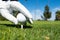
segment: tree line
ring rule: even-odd
[[[42,19],[47,21],[47,20],[51,18],[52,11],[51,13],[50,10],[50,9],[48,5],[46,5],[44,9],[43,16],[41,16]],[[57,10],[55,14],[56,14],[55,20],[60,20],[60,10]],[[19,11],[13,11],[13,16],[17,17],[15,16],[17,15]],[[3,21],[6,20],[5,18],[0,15],[0,21],[3,20]]]
[[[45,20],[47,20],[51,18],[52,11],[51,13],[48,5],[46,5],[45,8],[45,10],[44,10],[42,18]],[[57,10],[55,14],[56,14],[55,20],[60,20],[60,10]]]

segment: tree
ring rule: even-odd
[[[54,20],[60,20],[60,10],[57,10],[56,13],[56,19]]]
[[[45,7],[45,10],[43,14],[44,16],[45,21],[46,20],[50,18],[51,18],[51,12],[49,10],[49,6],[47,4]]]

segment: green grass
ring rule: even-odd
[[[34,21],[34,24],[33,25],[31,25],[32,26],[32,28],[25,27],[27,28],[21,29],[21,28],[17,28],[17,26],[9,26],[14,24],[8,21],[0,21],[0,40],[60,40],[60,21]],[[30,26],[30,24],[27,24],[27,26]],[[6,24],[8,24],[6,25]],[[9,25],[9,24],[11,24]],[[7,25],[8,25],[8,26]]]

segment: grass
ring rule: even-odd
[[[0,40],[60,40],[60,21],[34,21],[34,24],[32,25],[28,24],[26,25],[28,26],[23,29],[19,28],[17,24],[17,27],[16,25],[12,25],[14,24],[8,21],[0,21]],[[31,26],[31,27],[30,28],[30,26]]]

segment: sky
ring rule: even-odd
[[[50,9],[50,10],[52,13],[52,15],[50,19],[48,20],[54,20],[55,18],[55,12],[58,10],[60,10],[60,0],[26,0],[28,1],[23,0],[19,0],[20,3],[22,4],[29,10],[33,17],[33,19],[42,19],[41,16],[43,16],[44,8],[47,4],[48,5]]]

